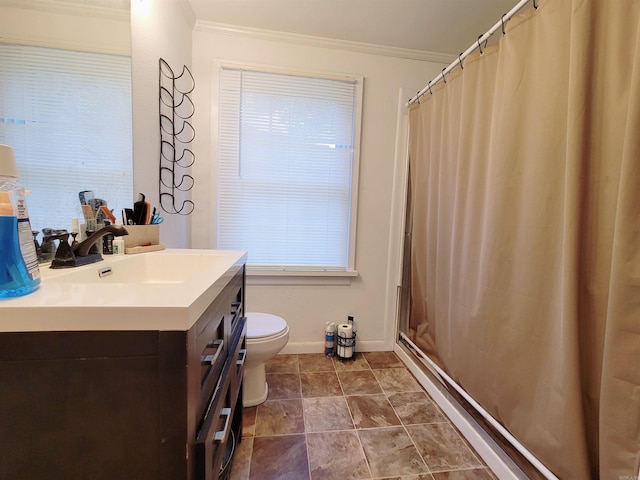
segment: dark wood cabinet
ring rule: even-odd
[[[45,478],[49,480],[98,479],[173,480],[183,479],[208,480],[217,479],[227,443],[231,437],[241,438],[242,412],[242,379],[245,353],[246,320],[244,316],[244,268],[241,264],[201,317],[186,331],[95,331],[0,333],[0,478],[16,480]]]

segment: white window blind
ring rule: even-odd
[[[32,229],[40,230],[46,227],[70,230],[72,217],[82,217],[78,195],[81,190],[93,190],[96,197],[106,200],[115,213],[132,204],[132,135],[131,112],[131,70],[130,57],[0,43],[0,143],[8,144],[14,148],[20,176],[20,183],[32,192],[27,198]]]
[[[351,267],[350,240],[353,216],[352,198],[357,86],[355,81],[292,75],[223,67],[220,72],[218,223],[218,248],[247,250],[249,266],[291,270],[318,270],[345,271]]]

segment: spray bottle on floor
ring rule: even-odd
[[[325,333],[325,355],[330,356],[334,356],[334,349],[336,328],[336,324],[333,322],[326,322]]]

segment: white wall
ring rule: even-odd
[[[183,66],[191,67],[191,34],[193,23],[190,11],[182,0],[136,0],[131,2],[131,27],[133,122],[133,156],[134,196],[141,192],[145,194],[149,203],[159,206],[159,166],[160,144],[159,121],[159,59],[164,58],[175,72],[181,72]],[[165,219],[160,229],[160,241],[168,247],[177,248],[188,248],[190,244],[190,216],[162,213]],[[189,192],[180,200],[190,198]]]
[[[130,24],[128,16],[117,16],[96,18],[88,15],[83,15],[81,8],[76,11],[71,10],[66,13],[15,8],[0,5],[0,41],[30,45],[126,55],[130,55]]]
[[[322,351],[323,324],[327,321],[343,322],[352,314],[358,323],[358,349],[392,349],[395,326],[395,290],[397,242],[390,241],[390,228],[398,226],[398,201],[393,182],[399,105],[407,99],[398,96],[401,87],[407,92],[417,92],[446,65],[438,63],[366,53],[314,44],[309,39],[296,43],[270,40],[257,36],[227,33],[202,24],[192,33],[194,21],[183,0],[134,0],[131,13],[131,50],[132,58],[134,193],[144,192],[153,204],[158,205],[159,130],[158,119],[158,61],[161,56],[177,71],[187,64],[192,70],[197,84],[193,98],[196,106],[194,151],[197,157],[192,172],[196,185],[190,194],[197,207],[192,216],[166,215],[161,230],[161,241],[169,247],[215,248],[213,199],[215,194],[212,140],[212,126],[215,121],[217,98],[212,70],[217,60],[282,67],[305,71],[360,75],[364,76],[364,97],[362,127],[356,256],[356,267],[360,274],[347,285],[255,285],[255,279],[249,278],[247,309],[277,313],[287,319],[291,329],[290,342],[286,351],[305,352]],[[0,21],[2,35],[19,35],[21,30],[12,26],[30,23],[9,21],[9,16],[3,15]],[[64,39],[64,28],[55,33]],[[126,44],[114,48],[128,48]]]
[[[395,322],[395,286],[387,284],[395,278],[396,260],[388,267],[396,136],[400,87],[409,93],[418,91],[446,65],[441,64],[311,45],[305,42],[278,41],[254,35],[232,34],[210,25],[198,24],[193,34],[193,71],[196,81],[195,101],[196,107],[196,139],[193,146],[197,157],[193,170],[196,181],[193,197],[196,204],[192,227],[192,246],[198,248],[215,248],[214,228],[215,212],[212,207],[215,193],[215,139],[211,136],[216,122],[217,100],[217,77],[214,73],[219,60],[288,68],[301,71],[364,75],[364,95],[362,127],[356,256],[356,268],[360,274],[347,285],[255,285],[255,279],[248,277],[247,310],[270,312],[284,316],[290,327],[290,341],[284,352],[321,352],[325,321],[345,322],[348,315],[353,315],[358,325],[358,350],[391,350],[394,342]]]
[[[184,64],[192,69],[196,82],[193,99],[196,106],[194,150],[197,158],[192,171],[196,183],[191,195],[196,205],[194,215],[186,216],[164,214],[165,222],[161,228],[161,241],[169,247],[215,248],[213,199],[215,195],[212,126],[216,119],[216,87],[212,70],[220,60],[280,67],[304,71],[359,75],[364,76],[364,87],[356,255],[356,267],[360,275],[345,285],[257,285],[250,277],[247,295],[247,309],[277,313],[287,319],[291,329],[290,341],[287,351],[309,352],[322,350],[323,327],[326,321],[342,322],[352,314],[358,323],[358,348],[371,350],[392,348],[395,328],[395,291],[394,286],[396,259],[389,257],[398,247],[389,241],[392,213],[394,164],[398,107],[405,99],[397,94],[403,86],[408,93],[417,91],[442,68],[443,64],[313,45],[310,41],[296,43],[270,40],[249,35],[231,34],[204,25],[192,32],[194,21],[182,0],[137,0],[132,2],[131,23],[131,50],[132,58],[134,193],[144,192],[151,203],[158,206],[159,127],[158,122],[158,62],[161,57],[179,72]],[[123,23],[112,22],[110,38],[98,27],[73,32],[85,36],[78,44],[96,44],[99,37],[105,38],[113,51],[127,49],[126,35],[116,38],[114,29],[122,29]],[[21,11],[12,11],[13,18],[3,14],[2,35],[25,34],[27,25],[39,26],[40,20],[21,21],[15,18]],[[64,42],[70,28],[48,28],[48,34]],[[56,25],[48,12],[49,27]],[[30,35],[37,38],[37,28]]]

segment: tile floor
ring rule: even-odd
[[[403,480],[492,480],[496,478],[443,414],[393,352],[357,353],[355,360],[341,362],[322,354],[278,355],[266,365],[269,396],[265,403],[244,410],[243,437],[237,448],[231,475],[231,480],[327,480],[374,479]]]

